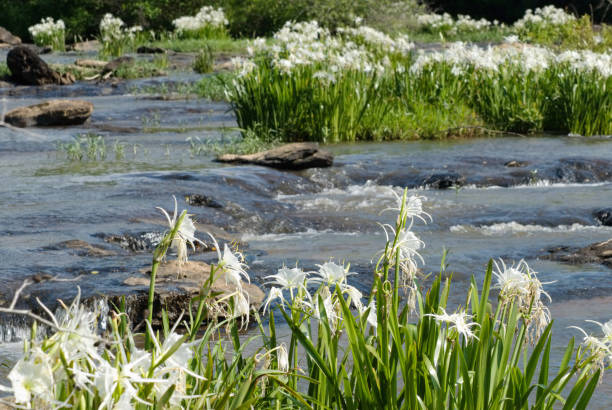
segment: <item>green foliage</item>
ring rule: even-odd
[[[208,45],[213,53],[217,53],[242,54],[246,52],[247,44],[248,40],[242,39],[233,39],[229,38],[215,39],[209,39],[205,40],[199,39],[180,39],[171,33],[170,35],[162,35],[160,39],[149,43],[151,46],[160,47],[164,49],[172,50],[178,52],[197,52],[201,50],[204,45]]]
[[[201,80],[196,85],[196,92],[200,97],[209,99],[213,101],[227,101],[226,86],[232,83],[236,77],[234,73],[226,72],[212,74],[203,76]]]
[[[57,143],[57,150],[65,155],[68,160],[73,161],[80,162],[84,161],[95,162],[103,161],[107,160],[108,152],[108,148],[104,137],[93,133],[81,134],[74,137],[72,141],[64,143],[60,142]],[[113,144],[111,148],[114,154],[115,160],[120,161],[125,157],[125,144],[116,140]]]
[[[151,61],[139,60],[133,62],[122,64],[115,70],[114,75],[119,78],[128,79],[142,78],[167,75],[164,69],[168,68],[168,58],[166,54],[156,54]]]
[[[534,43],[565,50],[586,49],[602,52],[605,52],[612,47],[612,27],[605,25],[598,31],[595,31],[590,18],[587,14],[582,17],[563,24],[554,25],[550,24],[529,24],[518,30],[518,35],[522,41]]]
[[[0,79],[3,79],[8,78],[11,76],[11,72],[8,67],[6,63],[2,62],[0,62]]]

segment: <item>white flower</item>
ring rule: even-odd
[[[266,284],[280,285],[281,289],[286,289],[290,290],[293,299],[293,289],[305,288],[305,282],[308,274],[298,267],[290,268],[283,266],[277,272],[277,274],[267,276],[263,279],[275,279]]]
[[[181,224],[178,228],[177,233],[172,242],[172,247],[176,249],[179,263],[187,262],[187,249],[186,245],[188,242],[195,251],[194,241],[195,242],[203,243],[195,237],[195,231],[196,229],[190,214],[186,214],[183,219]],[[172,219],[169,214],[162,207],[156,207],[166,216],[170,231],[174,229],[178,219],[178,209],[176,197],[173,195],[175,207]]]
[[[314,273],[320,276],[311,280],[312,282],[319,283],[326,283],[329,285],[336,285],[344,283],[346,280],[347,276],[356,274],[353,272],[349,272],[349,266],[345,267],[337,264],[333,262],[327,262],[322,265],[315,265],[319,267],[319,271]]]
[[[54,385],[53,373],[50,357],[37,346],[28,352],[25,357],[19,360],[8,375],[8,380],[11,382],[14,396],[17,403],[25,404],[29,405],[34,398],[38,398],[48,403],[54,399]]]
[[[439,309],[444,313],[440,314],[427,314],[427,316],[431,316],[439,322],[444,322],[452,326],[450,327],[455,329],[459,335],[464,337],[466,343],[473,338],[478,339],[473,332],[471,328],[474,326],[478,326],[478,324],[473,322],[468,322],[472,317],[471,315],[467,315],[466,311],[459,311],[450,315],[442,308]]]
[[[263,312],[265,316],[265,314],[267,309],[270,303],[271,302],[276,299],[280,299],[282,303],[285,303],[285,300],[283,296],[283,292],[281,288],[273,287],[272,287],[269,292],[268,296],[264,304]]]
[[[284,372],[288,372],[289,370],[289,363],[288,354],[284,343],[282,343],[279,347],[277,351],[278,370],[280,370]]]

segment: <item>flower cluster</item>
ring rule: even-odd
[[[55,50],[65,50],[65,25],[62,19],[55,21],[52,17],[48,17],[41,19],[41,23],[29,27],[28,30],[36,44],[40,46],[50,46]]]
[[[119,17],[114,17],[111,13],[107,13],[103,17],[99,24],[100,38],[102,45],[102,54],[117,56],[122,54],[127,49],[134,45],[135,42],[139,33],[143,31],[142,26],[124,27],[125,23]]]
[[[319,270],[312,272],[305,272],[297,266],[295,268],[281,267],[275,275],[270,275],[265,278],[271,280],[267,283],[272,286],[264,305],[264,314],[271,302],[278,299],[284,307],[297,308],[305,312],[310,316],[320,320],[324,313],[327,320],[333,330],[337,330],[342,318],[338,295],[334,292],[337,288],[348,304],[356,308],[361,316],[367,313],[366,320],[371,326],[377,327],[375,302],[372,300],[369,304],[365,304],[363,294],[356,288],[348,284],[347,277],[356,273],[349,271],[349,266],[342,265],[329,261],[317,266]],[[309,284],[318,286],[317,290],[312,295],[308,289]],[[282,292],[289,291],[290,300],[286,300]]]
[[[550,296],[543,289],[542,284],[536,275],[536,272],[529,268],[526,262],[522,260],[516,265],[507,266],[501,258],[498,265],[496,261],[494,275],[497,281],[495,288],[499,289],[499,298],[502,305],[516,303],[527,325],[528,339],[532,341],[537,340],[550,321],[550,311],[544,304],[542,300],[542,296],[546,296],[550,302]]]
[[[511,66],[525,73],[532,72],[539,72],[555,66],[562,65],[569,66],[572,70],[582,72],[598,72],[604,79],[612,75],[612,53],[596,53],[587,50],[579,51],[568,51],[558,54],[547,48],[519,43],[514,43],[508,46],[483,48],[461,42],[453,42],[445,50],[427,53],[419,53],[410,69],[412,73],[420,73],[425,67],[435,64],[447,64],[453,67],[455,73],[459,74],[471,69],[497,72]]]
[[[226,17],[222,8],[215,9],[210,6],[203,6],[195,16],[184,16],[173,20],[172,24],[174,25],[176,33],[182,37],[207,37],[215,31],[224,31],[229,22]]]
[[[566,12],[562,9],[554,7],[552,4],[541,8],[537,8],[535,10],[528,9],[523,17],[514,23],[514,28],[518,30],[528,29],[536,27],[549,26],[560,26],[576,20],[575,16]]]
[[[447,35],[457,35],[455,34],[474,32],[484,30],[499,26],[499,22],[496,20],[492,22],[482,18],[477,20],[467,15],[458,15],[456,20],[448,13],[441,14],[431,13],[429,14],[425,14],[417,15],[417,23],[420,29],[420,30],[435,33],[441,33]]]
[[[612,366],[612,320],[602,324],[598,322],[589,320],[587,321],[599,325],[603,333],[602,338],[587,334],[581,327],[572,326],[572,327],[582,332],[584,336],[582,343],[594,358],[595,368],[602,370],[601,377],[603,377],[603,371],[607,365]]]

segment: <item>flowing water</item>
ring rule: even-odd
[[[130,252],[103,240],[109,235],[162,232],[164,220],[155,207],[173,208],[172,194],[194,215],[200,228],[241,241],[256,284],[282,264],[298,263],[309,270],[325,260],[350,261],[355,274],[349,282],[368,292],[371,281],[372,260],[384,246],[385,236],[379,223],[393,223],[394,213],[380,211],[395,206],[395,194],[407,185],[412,193],[425,197],[424,206],[433,218],[429,224],[416,223],[414,229],[427,245],[422,252],[425,272],[438,272],[443,252],[448,250],[448,271],[453,273],[454,303],[462,303],[471,275],[481,282],[489,257],[501,257],[510,262],[525,259],[536,272],[553,300],[549,307],[555,320],[554,351],[557,362],[569,337],[581,335],[568,327],[573,325],[596,331],[585,319],[604,322],[612,318],[612,270],[598,264],[570,265],[543,259],[547,249],[562,246],[579,247],[612,238],[612,227],[601,226],[592,215],[595,210],[612,206],[612,139],[550,136],[395,143],[370,143],[327,146],[337,156],[333,168],[288,172],[253,166],[228,166],[213,162],[213,155],[190,150],[189,136],[205,142],[221,141],[236,125],[227,105],[199,99],[169,101],[132,93],[135,89],[153,84],[195,80],[194,75],[179,73],[168,77],[111,84],[0,89],[7,110],[53,97],[83,98],[94,103],[95,111],[89,123],[78,127],[31,128],[27,133],[0,127],[0,299],[6,303],[25,278],[46,273],[63,279],[80,278],[75,282],[41,282],[31,286],[28,296],[51,303],[58,298],[70,300],[79,284],[84,295],[131,292],[122,282],[150,262],[150,252]],[[70,161],[57,145],[71,142],[76,134],[92,132],[105,136],[107,156],[103,161]],[[16,322],[0,324],[0,362],[13,362],[27,328]],[[606,377],[595,394],[591,409],[612,407],[612,377]],[[63,246],[62,242],[76,239],[110,250],[107,256],[85,254]],[[215,206],[189,206],[183,198],[197,193],[215,200]],[[214,260],[213,253],[197,253],[192,259]],[[520,167],[508,167],[503,164],[513,160],[525,163]],[[0,366],[0,380],[7,371]]]

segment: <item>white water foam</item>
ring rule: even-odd
[[[272,233],[264,234],[258,234],[246,233],[242,235],[241,240],[247,242],[263,241],[270,242],[278,242],[285,241],[311,239],[325,235],[346,236],[355,236],[363,234],[359,232],[337,232],[329,229],[320,231],[308,228],[306,231],[293,233],[276,234]]]
[[[575,183],[555,182],[543,179],[529,184],[520,184],[506,187],[495,185],[488,186],[466,185],[461,189],[476,190],[508,189],[527,189],[550,188],[582,188],[599,187],[612,184],[609,182],[581,183]]]
[[[450,227],[450,231],[456,233],[460,233],[479,232],[485,235],[491,236],[518,233],[560,233],[594,231],[608,231],[612,232],[612,227],[597,225],[586,225],[575,223],[570,225],[546,226],[531,224],[523,224],[514,221],[508,222],[477,226],[471,225],[455,225]]]
[[[276,199],[280,201],[292,203],[304,210],[316,210],[339,211],[372,209],[381,210],[391,206],[395,206],[396,198],[394,194],[401,195],[403,189],[385,185],[379,185],[370,180],[362,185],[350,185],[344,189],[336,188],[327,188],[318,193],[314,194],[278,195]]]

